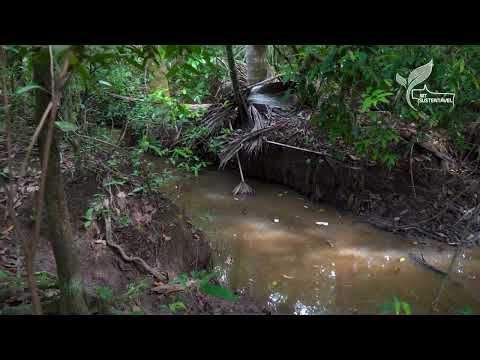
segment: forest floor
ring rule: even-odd
[[[242,295],[234,301],[226,300],[203,293],[194,278],[212,271],[211,249],[204,235],[192,226],[188,218],[167,198],[158,192],[133,193],[119,183],[106,187],[105,172],[86,171],[86,175],[82,177],[69,176],[73,165],[73,154],[63,151],[62,164],[71,222],[81,262],[91,314],[262,314],[262,310],[250,299]],[[30,296],[26,282],[23,251],[20,240],[15,237],[15,230],[5,214],[6,194],[2,189],[1,198],[2,202],[0,252],[0,312],[4,314],[31,314]],[[57,303],[59,292],[56,282],[56,267],[44,220],[35,260],[37,280],[45,314],[58,314]],[[29,237],[33,232],[34,223],[32,210],[39,180],[38,159],[33,159],[28,175],[23,178],[16,177],[15,207],[23,236]],[[132,172],[128,167],[122,169],[126,175]],[[214,278],[211,283],[218,284]]]

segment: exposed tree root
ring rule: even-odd
[[[138,257],[129,257],[121,246],[115,243],[112,239],[113,235],[111,225],[111,219],[110,215],[105,216],[106,240],[106,244],[111,247],[117,250],[124,261],[129,262],[133,262],[137,264],[144,270],[153,276],[158,280],[163,281],[168,280],[168,277],[149,266],[142,258]]]

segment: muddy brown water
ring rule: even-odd
[[[408,253],[422,254],[427,262],[446,272],[455,248],[432,241],[418,241],[382,231],[362,222],[351,213],[339,211],[328,205],[311,202],[301,195],[283,186],[247,179],[248,183],[255,188],[257,196],[243,199],[232,195],[231,190],[240,182],[237,172],[209,170],[197,177],[187,177],[180,174],[167,188],[170,197],[191,218],[193,223],[207,234],[213,248],[215,268],[219,273],[221,281],[230,288],[253,297],[258,304],[281,314],[379,314],[381,305],[396,297],[410,304],[414,314],[427,314],[442,282],[442,276],[413,261]],[[453,314],[465,307],[471,308],[475,314],[480,313],[480,250],[468,249],[462,252],[453,278],[459,283],[447,285],[439,309],[439,314]],[[163,161],[157,160],[159,170],[168,166]]]

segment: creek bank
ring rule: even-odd
[[[233,165],[236,154],[240,155],[246,178],[251,177],[288,186],[316,201],[323,201],[346,210],[351,210],[368,222],[384,230],[406,234],[414,237],[435,239],[456,246],[460,244],[468,246],[480,244],[480,219],[471,219],[478,202],[478,193],[480,186],[477,160],[471,156],[473,150],[466,154],[458,149],[452,138],[446,131],[433,128],[424,128],[385,111],[376,112],[376,117],[386,129],[394,130],[400,142],[389,146],[397,158],[391,171],[377,161],[359,157],[355,148],[338,137],[334,142],[321,126],[322,116],[311,109],[302,107],[295,103],[294,97],[287,103],[278,102],[287,95],[284,88],[277,89],[272,82],[261,93],[248,96],[249,88],[243,90],[249,99],[248,110],[254,125],[251,129],[247,124],[238,124],[238,113],[234,107],[228,112],[220,106],[212,106],[200,123],[211,130],[212,135],[218,134],[221,127],[226,127],[230,121],[238,126],[224,143],[218,155],[220,168]],[[367,129],[372,127],[370,116],[361,112],[355,112],[357,126]]]
[[[104,175],[91,173],[84,177],[67,179],[68,166],[72,164],[72,154],[65,152],[61,163],[66,179],[65,188],[72,226],[79,255],[86,288],[89,307],[92,314],[131,313],[156,314],[171,314],[169,304],[182,302],[185,307],[172,311],[181,314],[226,314],[235,313],[262,314],[261,309],[250,299],[243,296],[233,303],[202,293],[196,288],[163,292],[154,291],[162,286],[167,287],[171,280],[182,274],[203,270],[212,271],[211,248],[204,234],[193,226],[183,212],[161,193],[129,193],[128,189],[114,186],[109,189],[114,199],[111,209],[102,208],[106,192]],[[31,314],[29,293],[25,282],[21,280],[24,273],[24,257],[9,223],[4,222],[1,226],[3,236],[0,240],[0,270],[9,275],[9,279],[0,279],[0,311],[5,314]],[[56,264],[48,239],[46,226],[42,224],[41,235],[36,256],[36,272],[47,275],[53,281],[47,288],[39,289],[46,314],[58,314],[57,303],[59,292],[55,285]],[[37,171],[32,171],[32,176],[17,189],[20,205],[17,210],[21,232],[28,236],[33,230],[31,211],[39,177]],[[107,233],[104,210],[110,210],[112,240],[131,258],[140,258],[150,267],[161,274],[163,281],[153,277],[134,261],[128,261],[114,248],[108,245],[106,239]],[[21,274],[18,284],[12,287],[8,280],[15,278],[18,268]],[[108,300],[102,300],[98,289],[111,293]],[[90,226],[86,226],[88,209],[93,209],[97,215],[89,217]],[[91,205],[97,199],[96,205]]]
[[[475,187],[468,191],[469,179],[457,174],[446,172],[439,161],[420,153],[414,156],[422,159],[422,163],[414,167],[415,194],[412,189],[412,184],[408,160],[400,162],[396,169],[389,171],[379,166],[362,164],[357,162],[337,160],[332,156],[323,156],[265,143],[262,152],[253,158],[244,153],[240,153],[246,178],[251,177],[288,186],[315,201],[322,201],[342,209],[352,211],[366,221],[387,231],[404,233],[417,237],[426,237],[454,244],[460,241],[460,215],[473,207],[476,196]],[[480,244],[478,237],[470,236],[466,245]]]

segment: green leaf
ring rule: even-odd
[[[108,302],[112,300],[113,298],[113,293],[111,289],[107,287],[99,287],[96,289],[96,293],[98,297],[104,301]]]
[[[467,306],[465,306],[465,307],[461,309],[456,311],[457,314],[460,315],[473,315],[473,311],[471,307]]]
[[[86,214],[85,218],[91,220],[93,217],[93,213],[94,209],[92,208],[88,208],[86,212]]]
[[[404,311],[406,315],[411,315],[412,313],[411,308],[409,304],[405,302],[400,303],[402,304],[403,311]]]
[[[57,121],[56,120],[55,125],[64,132],[70,132],[74,131],[78,129],[77,125],[71,122],[67,121]]]
[[[125,315],[123,311],[119,310],[114,308],[114,309],[111,310],[111,314],[114,315]]]
[[[175,314],[177,310],[187,310],[187,308],[184,303],[179,301],[180,302],[175,302],[171,304],[168,305],[171,312]]]
[[[106,187],[113,185],[123,185],[127,182],[125,180],[121,180],[113,179],[113,180],[103,183],[103,186]]]
[[[401,306],[400,302],[397,297],[395,297],[393,298],[394,306],[394,311],[396,315],[400,315],[400,310]]]
[[[208,284],[208,282],[216,276],[215,272],[207,275],[202,278],[201,279],[199,283],[200,287],[202,287]]]
[[[227,300],[232,301],[238,300],[238,296],[236,295],[228,289],[224,287],[217,285],[209,284],[207,283],[200,288],[201,291],[208,295],[209,295]]]
[[[7,272],[3,271],[0,270],[0,279],[8,278],[8,276],[9,276]]]
[[[99,80],[99,82],[98,80],[99,84],[105,85],[111,87],[112,85],[112,84],[108,82],[103,80]]]
[[[44,88],[38,85],[34,84],[29,84],[25,86],[20,88],[15,91],[15,94],[19,95],[27,92],[31,90],[38,89],[46,91]]]

